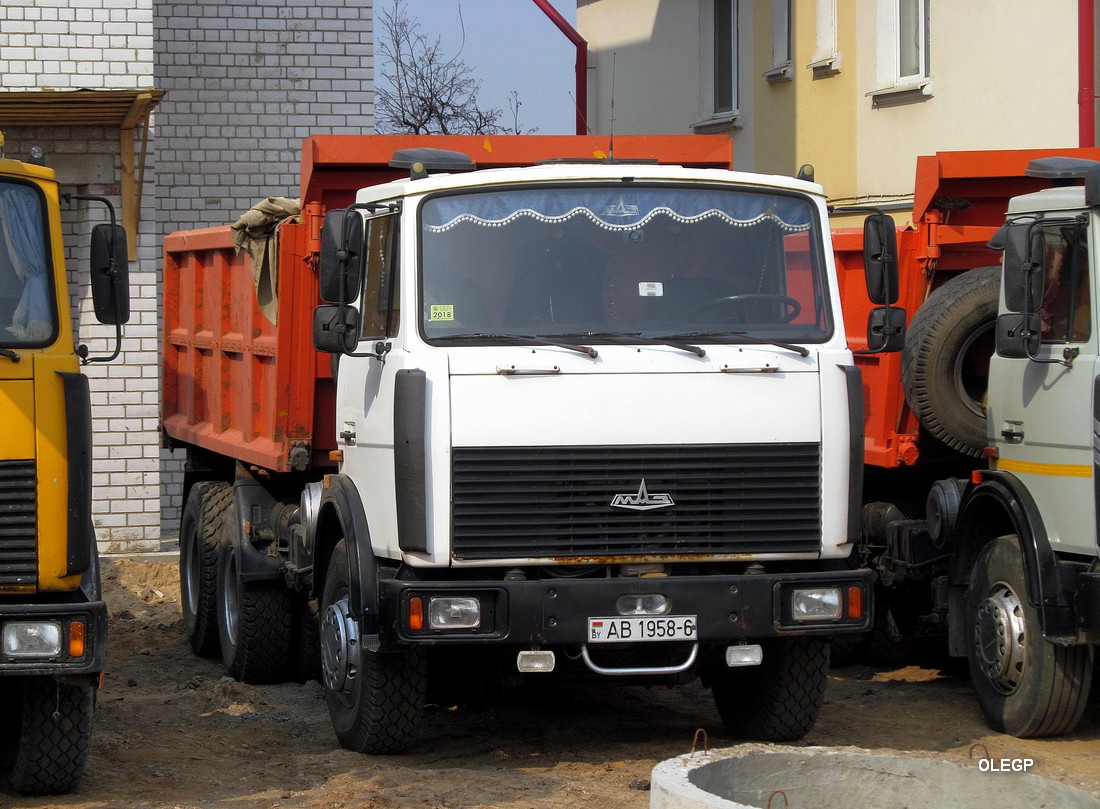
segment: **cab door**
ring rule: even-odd
[[[1037,350],[1022,358],[994,357],[991,365],[989,427],[998,450],[997,468],[1014,474],[1024,483],[1039,507],[1051,544],[1056,551],[1092,555],[1096,553],[1096,495],[1094,489],[1094,420],[1098,418],[1096,393],[1098,344],[1094,282],[1095,251],[1089,249],[1089,232],[1095,232],[1095,218],[1045,218],[1040,225],[1042,240],[1042,294],[1031,293],[1030,311],[1035,312],[1040,335]]]
[[[355,481],[367,514],[372,543],[376,547],[388,545],[386,537],[396,535],[393,463],[394,429],[394,376],[402,364],[403,352],[393,350],[394,341],[400,327],[398,239],[399,213],[387,211],[368,217],[365,222],[365,273],[356,303],[360,313],[360,332],[354,353],[340,356],[336,372],[337,389],[336,426],[338,445],[343,454],[342,471]]]

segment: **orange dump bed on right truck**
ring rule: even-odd
[[[1012,197],[1049,187],[1051,181],[1024,175],[1029,162],[1042,157],[1067,156],[1100,160],[1100,148],[942,152],[917,158],[912,224],[898,228],[899,302],[911,319],[932,291],[963,271],[1000,264],[1001,254],[986,245],[994,233],[1004,222],[1008,201]],[[906,403],[899,354],[871,354],[856,356],[863,375],[865,411],[865,464],[888,468],[916,465],[921,453],[918,418]],[[864,279],[862,230],[834,229],[833,240],[849,344],[855,350],[867,348],[866,320],[871,308]],[[992,332],[975,344],[975,354],[986,350],[986,361],[992,350]],[[977,386],[981,384],[983,371],[978,357],[978,367],[972,369]]]

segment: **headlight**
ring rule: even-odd
[[[45,659],[57,657],[61,654],[62,631],[59,623],[50,621],[46,622],[10,621],[3,626],[3,652],[5,657],[12,659]]]
[[[791,596],[791,618],[797,622],[824,621],[838,620],[842,614],[842,602],[840,588],[831,587],[829,588],[795,589]]]
[[[429,628],[436,630],[459,629],[475,629],[480,625],[481,617],[481,609],[479,599],[471,597],[432,597],[429,602]]]

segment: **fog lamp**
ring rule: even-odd
[[[761,665],[763,656],[762,647],[758,644],[743,644],[741,645],[734,645],[727,647],[725,654],[725,662],[728,667],[740,667]]]
[[[801,622],[838,620],[842,614],[842,600],[840,588],[834,587],[828,588],[796,589],[792,592],[791,603],[791,616],[794,621]]]
[[[554,652],[545,650],[528,650],[517,653],[517,669],[524,673],[548,673],[554,670],[556,661]]]
[[[42,622],[13,621],[3,624],[3,651],[5,657],[17,659],[42,659],[59,657],[62,646],[62,633],[60,624],[56,622]]]
[[[471,597],[432,597],[429,603],[429,625],[431,629],[445,630],[450,629],[474,629],[480,625],[480,616],[481,612],[479,599]]]
[[[659,615],[668,614],[670,607],[669,600],[662,594],[632,594],[622,596],[617,599],[616,606],[618,614],[625,616],[636,615]]]

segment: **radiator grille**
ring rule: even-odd
[[[461,559],[524,557],[611,557],[649,554],[704,555],[719,553],[812,552],[820,550],[821,521],[819,444],[646,446],[634,447],[552,447],[454,448],[453,455],[453,506],[454,556]],[[653,506],[667,495],[674,505],[634,511],[610,506],[619,494],[621,502]]]
[[[37,576],[36,532],[36,471],[34,460],[18,461],[6,460],[0,462],[0,586],[22,585],[33,584]]]

